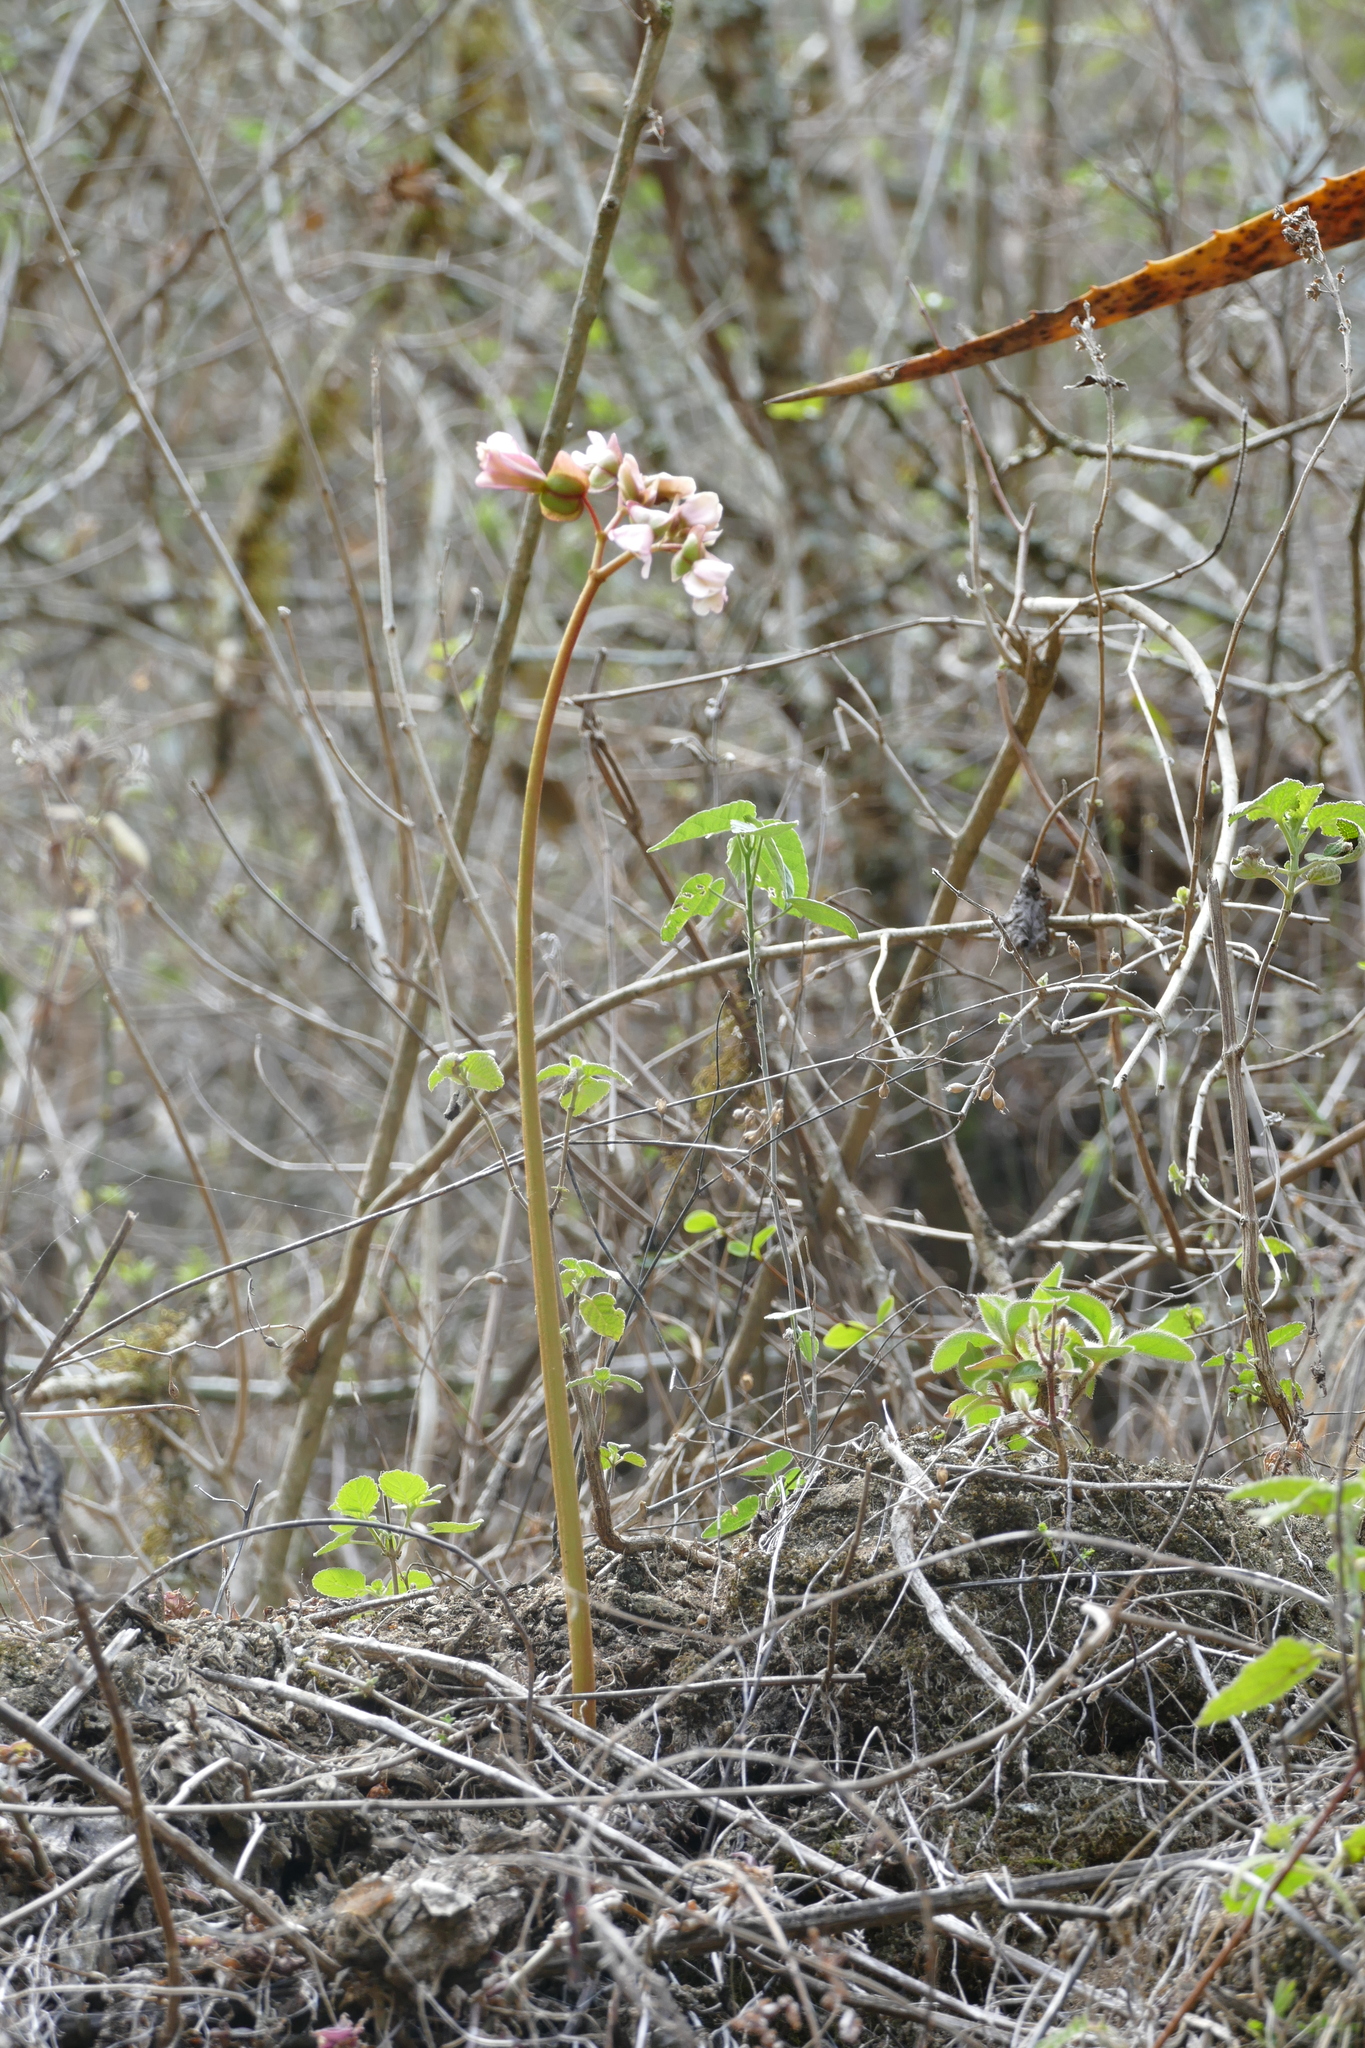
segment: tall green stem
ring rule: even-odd
[[[533,909],[539,814],[552,729],[570,658],[602,580],[604,537],[598,533],[587,578],[567,624],[547,682],[527,772],[519,850],[515,946],[516,1028],[527,1217],[543,1390],[566,1608],[573,1688],[583,1720],[595,1726],[593,1642],[561,1323],[562,1302],[555,1260],[551,1210],[537,1078],[534,1004]]]

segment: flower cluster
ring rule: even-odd
[[[672,580],[681,581],[697,616],[722,611],[733,566],[710,552],[720,533],[723,508],[715,492],[698,491],[694,478],[667,473],[643,474],[633,454],[622,452],[616,435],[589,431],[587,449],[574,453],[559,451],[548,472],[506,432],[496,432],[477,444],[479,487],[530,492],[538,496],[543,516],[558,521],[576,520],[585,510],[596,528],[638,562],[647,580],[656,553],[672,556]],[[617,495],[617,508],[608,520],[601,521],[588,496],[613,489]]]

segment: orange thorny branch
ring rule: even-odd
[[[1187,250],[1147,264],[1134,273],[1076,296],[1060,309],[1032,313],[1017,322],[952,347],[942,348],[770,399],[771,405],[809,398],[857,395],[970,368],[1068,338],[1088,305],[1094,326],[1103,327],[1299,261],[1299,253],[1284,234],[1285,215],[1307,205],[1325,251],[1365,237],[1365,172],[1365,168],[1329,180],[1304,197],[1215,234]]]

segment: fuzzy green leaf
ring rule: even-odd
[[[460,1064],[461,1079],[466,1087],[476,1092],[498,1092],[505,1084],[505,1077],[493,1055],[482,1049],[474,1049],[465,1054]]]
[[[345,1482],[339,1489],[330,1510],[345,1515],[365,1519],[372,1516],[380,1498],[380,1491],[374,1480],[366,1476],[359,1476]]]
[[[601,1337],[618,1342],[625,1333],[626,1317],[610,1293],[603,1291],[579,1300],[579,1312],[588,1328]]]
[[[418,1474],[400,1469],[390,1469],[379,1474],[379,1489],[384,1496],[399,1505],[410,1509],[418,1506],[428,1499],[430,1492],[427,1481]]]

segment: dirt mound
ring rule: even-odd
[[[1327,1538],[1317,1523],[1260,1531],[1218,1486],[1092,1454],[1061,1479],[1043,1454],[982,1465],[929,1436],[892,1447],[870,1439],[707,1568],[669,1550],[592,1557],[599,1696],[595,1731],[571,1718],[563,1592],[555,1577],[497,1591],[481,1581],[353,1610],[316,1601],[248,1621],[169,1617],[156,1605],[124,1603],[106,1619],[148,1795],[201,1852],[197,1868],[163,1850],[187,1978],[185,2040],[300,2042],[331,2026],[335,2042],[628,2038],[644,2024],[666,2038],[815,2038],[1028,2040],[1042,2016],[1152,2041],[1241,1918],[1224,1910],[1239,1869],[1346,1777],[1353,1752],[1330,1718],[1305,1746],[1287,1750],[1264,1714],[1204,1731],[1195,1724],[1209,1694],[1282,1631],[1331,1641]],[[92,1801],[86,1769],[118,1777],[108,1718],[95,1693],[73,1699],[70,1643],[11,1628],[0,1642],[4,1697],[48,1742],[5,1751],[11,1808],[0,1829],[0,1940],[10,2038],[79,2047],[149,2038],[166,1958],[125,1821]],[[1288,2020],[1343,2018],[1357,1990],[1350,1870],[1273,1908],[1200,1999],[1235,2040]],[[1358,1817],[1343,1797],[1314,1859]]]

